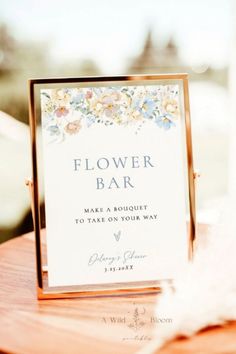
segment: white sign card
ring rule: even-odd
[[[186,121],[183,82],[179,79],[143,80],[140,76],[139,80],[128,81],[120,79],[76,82],[60,85],[41,85],[39,90],[40,100],[43,150],[42,151],[47,243],[48,287],[78,286],[82,285],[139,282],[174,278],[188,262],[189,234],[187,226],[188,193],[189,173],[187,156]]]

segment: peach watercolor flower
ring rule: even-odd
[[[69,135],[75,134],[79,132],[81,128],[81,125],[80,120],[76,120],[72,122],[69,122],[65,127],[65,129],[66,133],[71,134]]]

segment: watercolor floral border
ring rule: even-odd
[[[43,129],[47,131],[51,137],[55,137],[58,140],[64,140],[66,136],[77,134],[84,128],[88,128],[96,124],[101,124],[106,126],[117,125],[123,126],[132,125],[135,127],[135,133],[137,133],[145,122],[150,121],[158,127],[167,131],[174,127],[180,114],[179,105],[179,85],[149,85],[147,86],[128,86],[106,87],[47,89],[41,89],[41,99],[42,121]]]

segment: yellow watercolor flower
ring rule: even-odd
[[[99,116],[103,114],[109,118],[114,118],[114,117],[119,109],[119,105],[120,95],[118,92],[110,92],[102,94],[99,98],[98,98],[93,101],[91,105],[93,110],[94,110],[96,115]]]
[[[162,100],[162,105],[166,113],[168,113],[176,117],[179,116],[179,111],[178,102],[174,99],[166,98]]]
[[[54,100],[57,104],[61,106],[65,106],[69,104],[70,103],[70,99],[71,97],[69,92],[65,90],[61,89],[54,89],[56,90],[52,90],[52,100]]]

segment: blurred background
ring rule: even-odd
[[[190,98],[192,122],[195,167],[201,171],[201,177],[197,187],[197,198],[198,218],[200,222],[213,223],[217,220],[220,207],[229,194],[234,193],[236,142],[235,104],[233,98],[236,91],[233,77],[236,70],[236,62],[234,52],[234,12],[234,0],[147,0],[143,1],[131,0],[110,1],[106,0],[69,0],[65,1],[45,0],[1,0],[0,7],[0,243],[32,229],[29,193],[23,182],[31,173],[27,97],[27,79],[33,77],[99,75],[116,75],[125,74],[187,72],[190,76]]]

